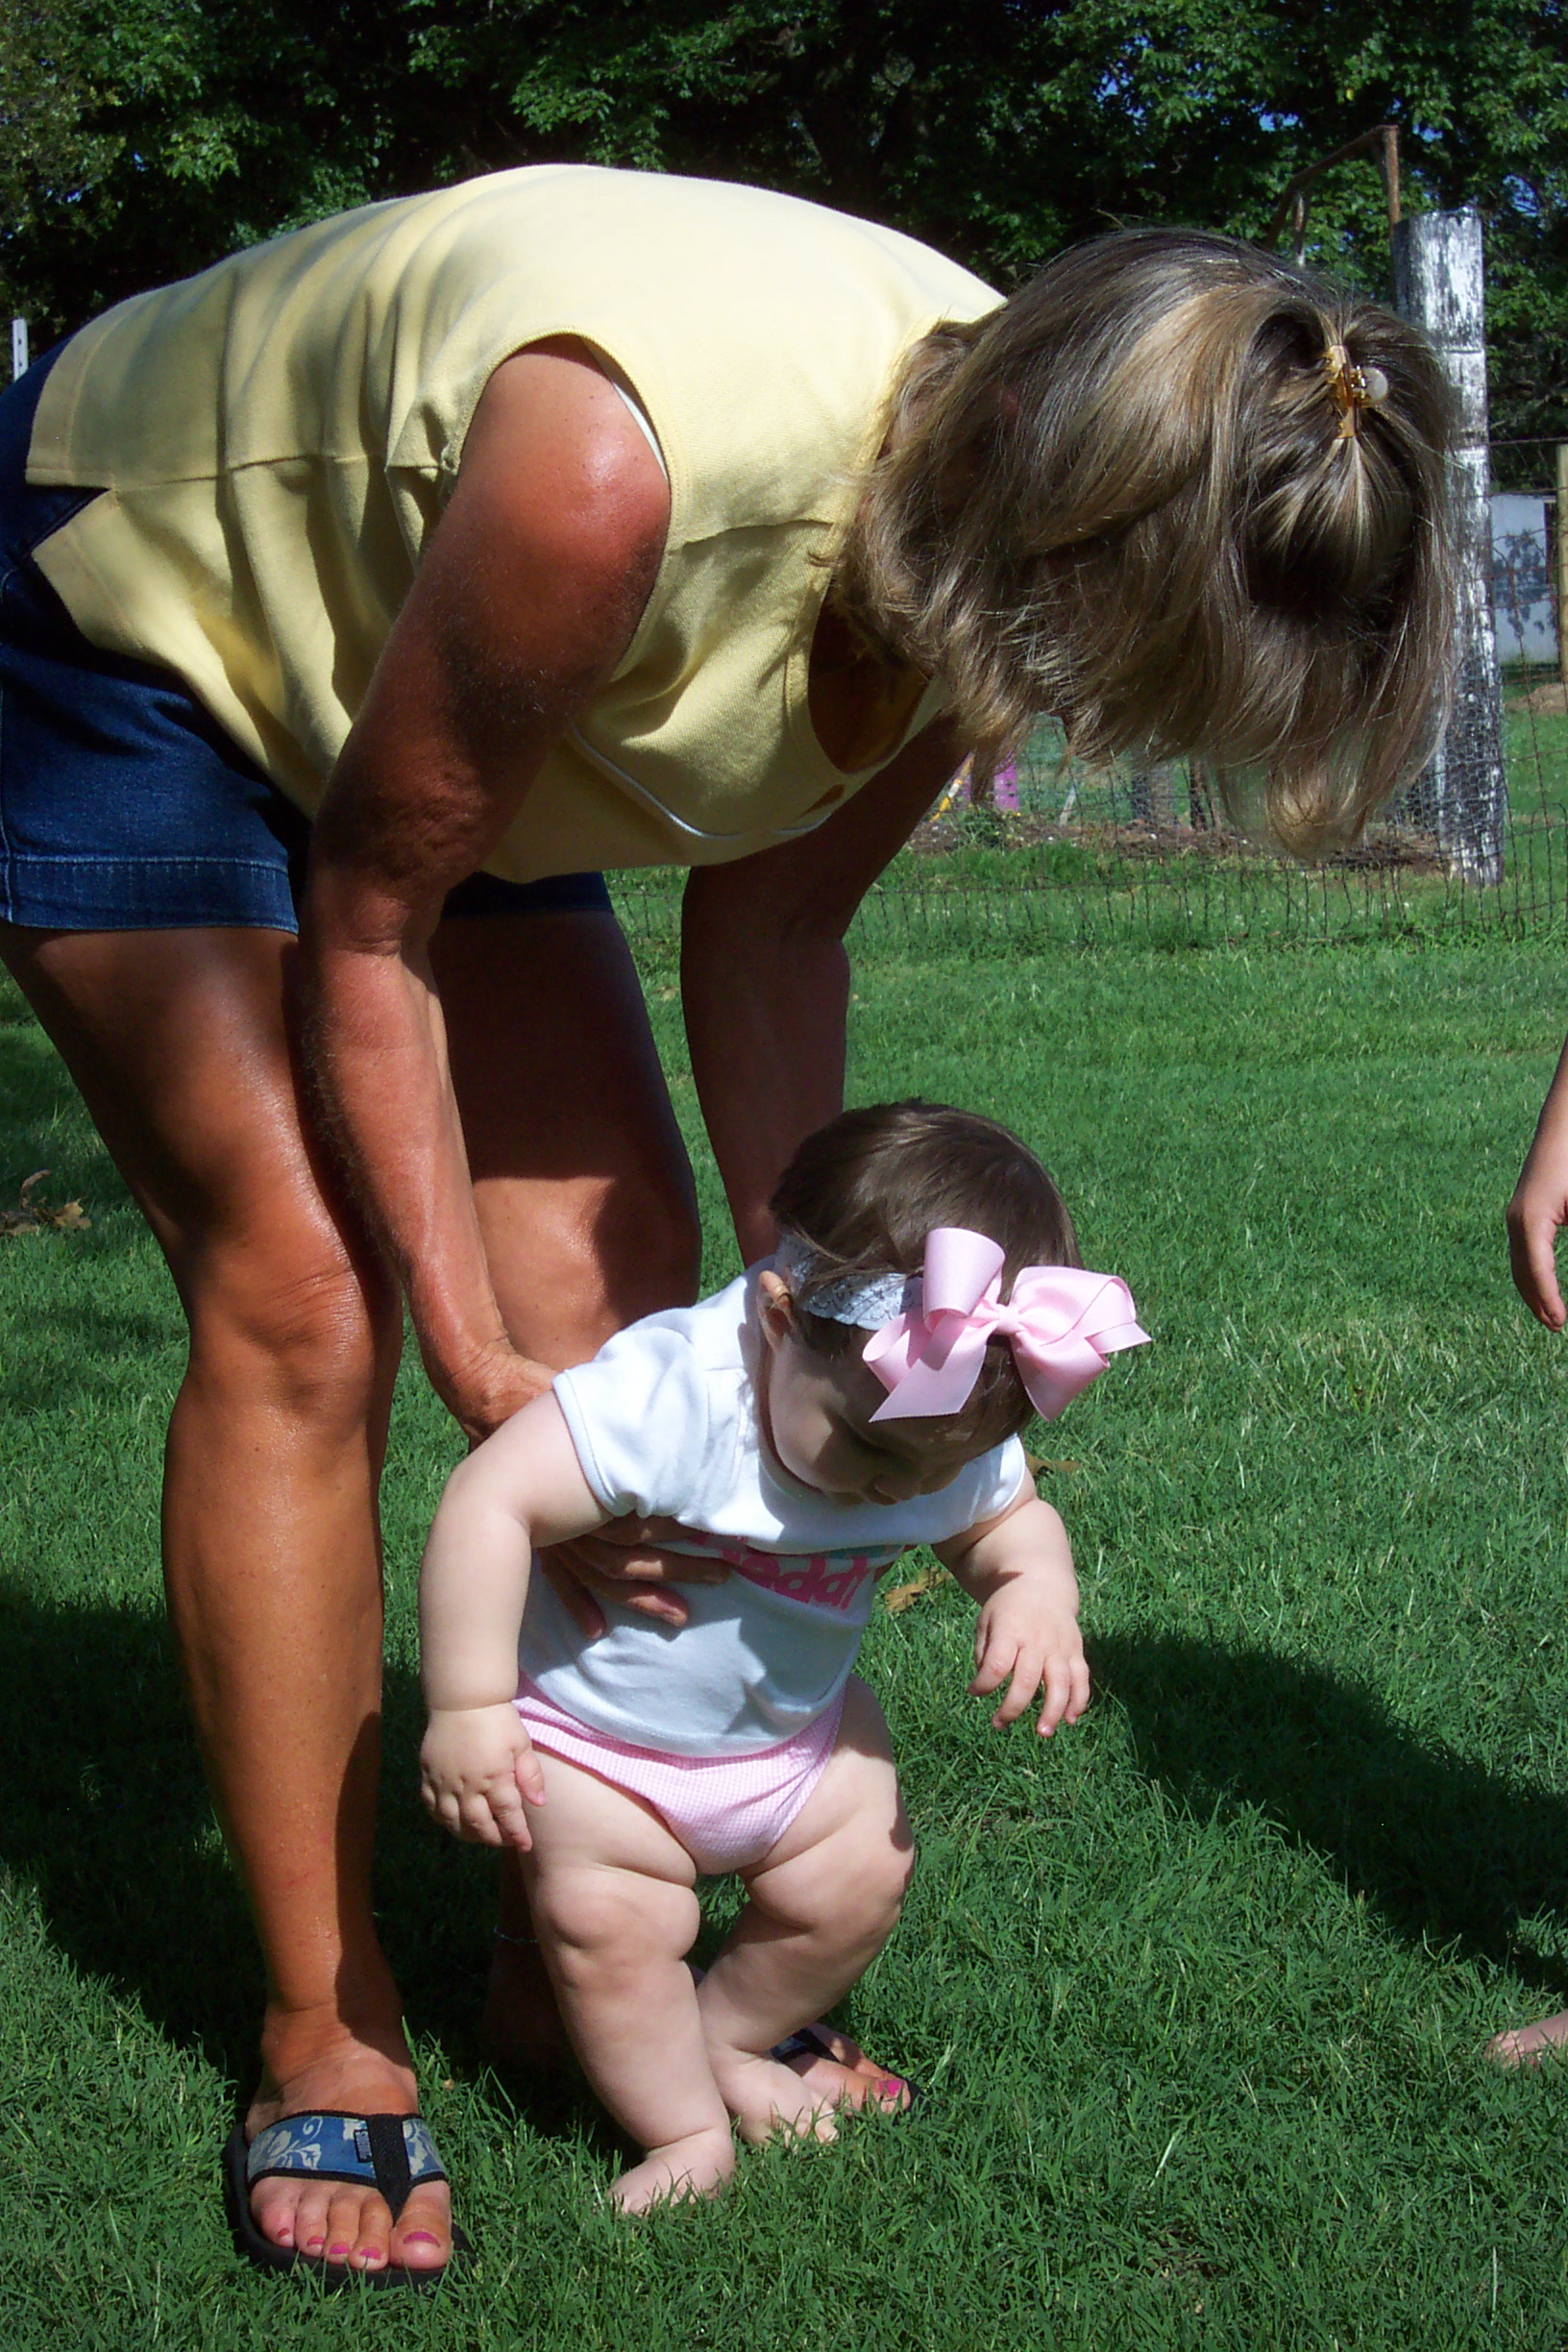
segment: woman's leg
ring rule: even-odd
[[[163,1520],[167,1592],[209,1782],[254,1910],[269,1976],[260,2079],[251,2127],[313,2106],[411,2113],[417,2102],[396,1990],[378,1944],[370,1908],[370,1862],[379,1752],[381,1606],[375,1501],[401,1322],[394,1293],[325,1178],[299,1118],[293,1009],[295,944],[285,933],[250,930],[77,934],[0,932],[0,951],[61,1051],[168,1262],[191,1329],[188,1365],[169,1425]],[[413,2193],[397,2225],[373,2193],[272,2180],[258,2185],[252,2203],[274,2242],[361,2263],[437,2266],[450,2249],[447,2191],[436,2184]]]
[[[835,1751],[809,1800],[778,1844],[746,1877],[748,1902],[701,1983],[698,1997],[715,2080],[744,2137],[758,2142],[781,2127],[831,2136],[830,2111],[845,2102],[845,2092],[807,2082],[768,2054],[782,2039],[831,2005],[862,1975],[895,1925],[914,1858],[883,1717],[868,1687],[851,1678]],[[891,2107],[908,2103],[906,2086],[890,2076],[869,2093]],[[857,2076],[849,2091],[864,2104],[870,2086]]]
[[[657,1815],[635,1798],[552,1753],[541,1752],[547,1802],[529,1813],[534,1848],[521,1859],[543,1950],[578,2059],[602,2104],[647,2154],[617,2180],[611,2195],[623,2211],[637,2212],[666,2198],[715,2193],[735,2169],[729,2117],[712,2075],[687,1954],[700,1924],[692,1859]]]

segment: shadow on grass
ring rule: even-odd
[[[1126,1713],[1139,1768],[1183,1807],[1196,1814],[1254,1807],[1294,1841],[1316,1851],[1404,1937],[1509,1968],[1555,2007],[1568,2000],[1568,1970],[1517,1942],[1520,1923],[1564,1904],[1568,1894],[1568,1801],[1530,1789],[1411,1734],[1367,1690],[1294,1660],[1152,1630],[1091,1644],[1097,1679]]]
[[[6,1864],[37,1887],[51,1938],[77,1968],[133,2000],[173,2042],[198,2050],[244,2089],[253,2078],[261,1979],[240,1891],[216,1836],[165,1631],[159,1622],[131,1609],[53,1609],[0,1592],[0,1654],[7,1660],[9,1696],[0,1723]],[[1197,1812],[1253,1806],[1327,1860],[1403,1934],[1507,1965],[1555,2001],[1564,1997],[1564,1973],[1513,1941],[1520,1923],[1559,1901],[1568,1883],[1568,1802],[1522,1788],[1409,1734],[1366,1691],[1264,1652],[1237,1651],[1158,1632],[1099,1643],[1095,1669],[1129,1719],[1139,1767],[1182,1805]],[[385,1786],[377,1885],[384,1936],[416,2032],[433,2034],[465,2071],[480,2064],[473,2040],[493,1913],[494,1870],[487,1857],[436,1834],[418,1810],[414,1766],[420,1707],[412,1676],[388,1677]],[[580,2112],[580,2097],[504,2085],[505,2095],[547,2129]]]
[[[165,1626],[135,1609],[50,1608],[0,1591],[0,1654],[7,1661],[8,1702],[0,1717],[0,1784],[5,1791],[1,1852],[10,1872],[37,1888],[50,1939],[78,1970],[134,2002],[173,2043],[199,2051],[247,2094],[255,2078],[263,1981],[243,1896],[218,1838]],[[434,2035],[466,2073],[483,2069],[474,2038],[496,1903],[494,1859],[436,1832],[418,1808],[416,1756],[422,1711],[413,1677],[389,1674],[377,1897],[382,1933],[416,2035]],[[537,2123],[558,2122],[571,2091],[505,2083],[504,2095]]]

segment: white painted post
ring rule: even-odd
[[[13,317],[12,321],[12,360],[13,380],[25,373],[29,365],[29,333],[28,321],[22,317]]]
[[[1469,208],[1405,217],[1393,232],[1395,306],[1432,338],[1459,402],[1459,426],[1452,471],[1456,535],[1460,575],[1454,709],[1443,741],[1411,795],[1422,822],[1435,838],[1451,867],[1477,883],[1497,884],[1502,878],[1507,802],[1502,723],[1502,701],[1492,598],[1482,230],[1479,213]]]
[[[1556,492],[1554,524],[1556,591],[1555,609],[1559,673],[1568,705],[1568,443],[1558,443],[1556,452]]]

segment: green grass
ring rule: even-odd
[[[429,1830],[414,1800],[413,1563],[453,1442],[414,1377],[404,1374],[387,1500],[393,1614],[381,1905],[480,2273],[434,2301],[354,2295],[331,2305],[236,2263],[216,2202],[216,2154],[250,2069],[257,1978],[243,1917],[195,1771],[158,1600],[155,1500],[162,1417],[182,1361],[174,1297],[57,1065],[12,1001],[0,1007],[0,1198],[36,1166],[88,1206],[90,1232],[0,1241],[0,1607],[9,1675],[0,1979],[0,2340],[8,2345],[418,2346],[817,2352],[817,2347],[1524,2346],[1568,2343],[1567,2073],[1502,2078],[1479,2055],[1496,2026],[1568,2000],[1568,1648],[1561,1608],[1568,1355],[1527,1322],[1507,1286],[1499,1215],[1568,1015],[1560,951],[1488,943],[862,961],[854,1008],[854,1093],[948,1096],[1007,1118],[1044,1151],[1076,1212],[1089,1259],[1126,1273],[1158,1344],[1119,1362],[1040,1443],[1079,1553],[1098,1697],[1083,1726],[1046,1745],[992,1733],[963,1691],[970,1616],[950,1587],[874,1626],[867,1665],[893,1720],[922,1858],[904,1923],[844,2014],[875,2050],[930,2086],[916,2119],[853,2128],[836,2149],[748,2156],[726,2206],[619,2228],[594,2203],[615,2153],[586,2103],[502,2087],[478,2065],[471,2031],[490,1904],[486,1863]],[[667,973],[650,986],[682,1116],[692,1114]],[[711,1168],[699,1163],[714,1282],[730,1270]]]
[[[1568,799],[1568,715],[1531,711],[1520,695],[1509,695],[1506,707],[1505,733],[1511,808],[1516,818],[1533,816],[1544,810],[1559,817]],[[1529,681],[1534,684],[1549,674],[1531,671]]]
[[[1066,786],[1056,772],[1057,747],[1037,748],[1023,779],[1024,817],[962,807],[947,814],[942,853],[906,849],[896,858],[857,917],[855,943],[877,957],[1050,952],[1058,948],[1266,946],[1322,942],[1455,942],[1478,934],[1561,939],[1568,930],[1568,718],[1531,710],[1512,692],[1505,715],[1510,821],[1505,834],[1502,887],[1482,889],[1433,860],[1401,863],[1414,845],[1407,833],[1374,827],[1369,851],[1310,870],[1230,835],[1195,834],[1186,827],[1185,783],[1167,801],[1163,834],[1133,825],[1127,782],[1080,773],[1076,814],[1058,836],[1037,840],[1041,820],[1060,810]],[[669,872],[633,872],[618,877],[618,898],[628,932],[651,952],[669,957],[677,935],[682,877]]]

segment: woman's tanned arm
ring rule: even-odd
[[[964,756],[944,723],[929,726],[824,824],[807,836],[737,862],[694,870],[683,902],[681,980],[686,1028],[698,1099],[725,1188],[743,1256],[748,1262],[772,1249],[777,1237],[766,1205],[779,1175],[804,1136],[842,1109],[849,970],[844,937],[868,890],[926,813]]]
[[[404,1285],[431,1383],[471,1436],[482,1435],[547,1384],[550,1374],[514,1354],[488,1278],[427,949],[448,891],[482,864],[516,818],[548,751],[611,676],[633,635],[661,561],[669,517],[668,490],[657,462],[615,390],[587,358],[545,346],[514,356],[493,375],[476,411],[451,502],[432,535],[332,777],[317,821],[302,939],[309,1001],[313,1084],[366,1215]]]

